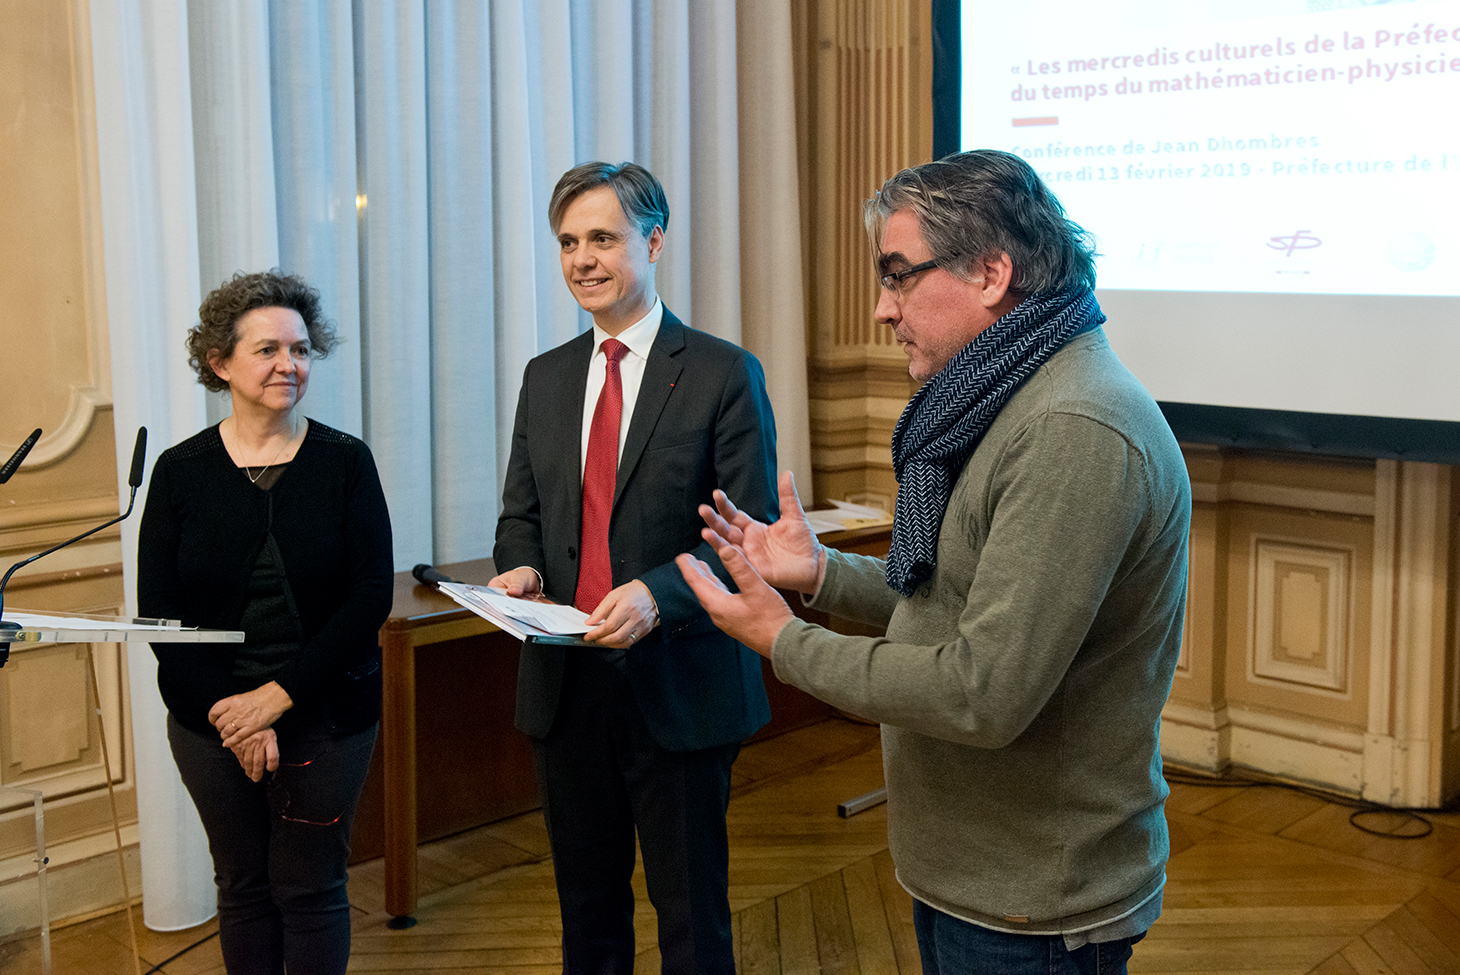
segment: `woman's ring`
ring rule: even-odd
[[[634,642],[636,639],[636,634],[635,634],[631,632],[629,635],[630,642]]]

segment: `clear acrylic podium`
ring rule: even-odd
[[[182,627],[178,621],[59,613],[37,613],[21,610],[6,610],[4,623],[19,624],[20,629],[0,631],[0,639],[12,643],[91,643],[96,642],[243,643],[242,631],[208,630]]]
[[[207,630],[183,627],[178,621],[6,610],[0,642],[16,645],[59,643],[78,643],[86,645],[86,659],[89,678],[88,705],[96,719],[102,754],[104,776],[110,802],[118,863],[136,973],[142,975],[112,779],[108,748],[100,711],[95,666],[90,647],[91,643],[242,643],[245,635],[240,631]],[[35,823],[38,894],[41,940],[42,973],[51,974],[50,932],[46,882],[47,858],[45,853],[43,795],[40,791],[0,786],[8,791],[23,793],[32,796]]]

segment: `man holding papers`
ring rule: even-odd
[[[520,394],[494,557],[501,574],[489,583],[515,594],[541,593],[588,613],[590,647],[524,643],[519,674],[516,725],[533,738],[564,926],[564,972],[631,973],[634,967],[633,892],[636,832],[656,913],[664,973],[733,973],[725,820],[731,765],[743,740],[770,719],[758,658],[712,625],[673,561],[687,549],[718,566],[712,551],[701,539],[698,509],[720,487],[760,517],[776,517],[774,425],[761,367],[752,354],[685,325],[659,302],[653,278],[668,226],[668,206],[658,180],[636,164],[585,163],[563,175],[548,206],[568,289],[594,320],[593,329],[529,362]]]

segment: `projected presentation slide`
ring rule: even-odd
[[[1061,198],[1070,214],[1098,238],[1102,289],[1434,296],[1460,295],[1460,1],[1285,0],[1189,2],[1134,0],[1089,3],[1025,0],[1018,3],[963,4],[962,15],[961,147],[1006,149],[1028,160]]]

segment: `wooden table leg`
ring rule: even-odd
[[[397,929],[413,926],[417,899],[417,804],[416,779],[415,658],[411,632],[386,628],[381,633],[383,689],[381,734],[383,754],[385,906],[392,918],[386,926]]]

